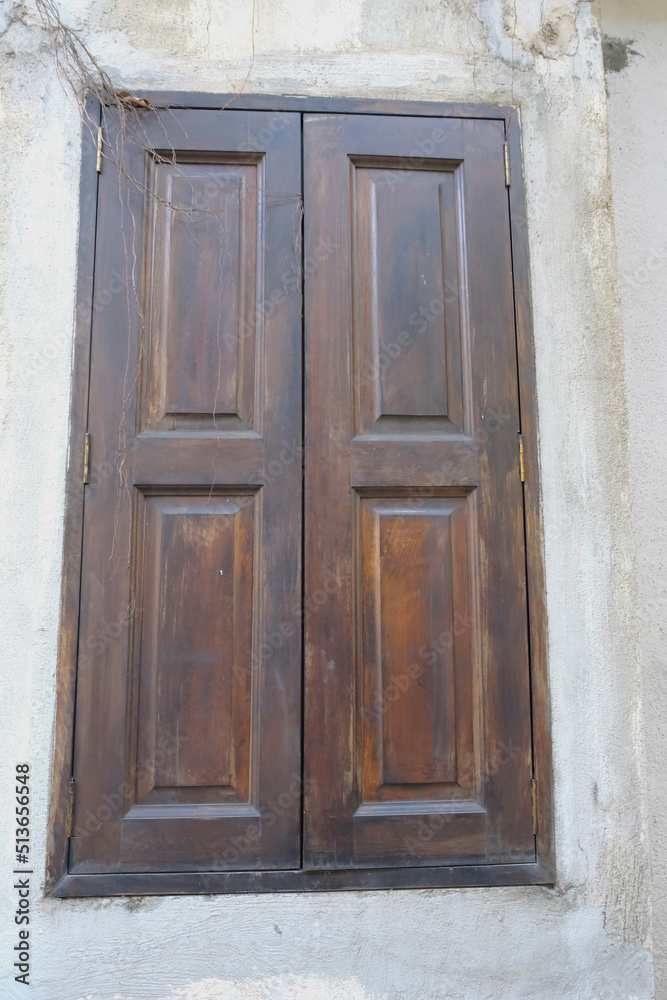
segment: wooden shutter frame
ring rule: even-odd
[[[520,133],[516,109],[501,106],[423,102],[205,94],[138,92],[156,108],[217,109],[228,106],[240,110],[495,119],[504,122],[511,182],[507,190],[512,251],[521,426],[525,461],[524,504],[527,564],[534,770],[536,781],[537,862],[529,864],[483,865],[334,871],[282,871],[73,875],[68,872],[68,822],[73,742],[83,514],[82,460],[86,428],[98,188],[96,126],[101,120],[102,106],[94,96],[86,97],[86,122],[83,132],[80,189],[80,217],[68,466],[67,470],[61,601],[56,690],[56,711],[47,849],[45,894],[60,897],[153,894],[175,894],[473,886],[552,884],[555,878],[550,704],[548,684],[543,530],[540,503],[537,425],[526,211]]]

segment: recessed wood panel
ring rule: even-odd
[[[455,163],[431,161],[426,169],[424,163],[387,157],[366,158],[352,157],[354,203],[352,260],[354,284],[355,383],[358,430],[405,430],[418,420],[420,429],[462,428],[463,414],[461,353],[462,301],[460,290],[461,248],[459,237],[460,185]]]
[[[362,568],[361,588],[363,719],[363,801],[398,799],[439,799],[471,795],[473,778],[473,743],[471,641],[472,620],[468,577],[467,500],[463,497],[406,498],[361,498],[360,531]]]
[[[259,254],[261,215],[262,158],[245,154],[245,162],[233,154],[218,158],[180,154],[176,162],[153,162],[149,175],[151,202],[149,250],[150,270],[144,309],[146,323],[142,420],[142,429],[236,431],[255,427],[258,421],[255,364],[260,352],[262,267]]]
[[[215,493],[201,496],[147,495],[141,504],[144,524],[141,595],[142,617],[139,657],[137,801],[172,803],[250,800],[251,701],[255,496],[226,496]]]

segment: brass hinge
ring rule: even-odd
[[[90,446],[90,433],[86,432],[84,440],[84,451],[83,474],[83,483],[84,485],[89,483]]]
[[[73,838],[73,814],[74,806],[75,784],[74,778],[73,777],[69,779],[69,798],[66,831],[66,835],[68,839]]]
[[[510,168],[509,151],[507,141],[504,144],[504,156],[505,178],[505,183],[506,187],[510,187]]]
[[[102,165],[102,151],[103,147],[102,128],[101,126],[98,127],[97,144],[97,152],[96,169],[97,173],[101,173]]]
[[[521,482],[525,482],[525,473],[524,450],[523,437],[519,433],[519,456],[520,470]]]
[[[535,777],[531,777],[531,792],[532,814],[533,835],[537,835],[538,831],[538,824],[537,819],[538,815],[537,808],[537,782]]]

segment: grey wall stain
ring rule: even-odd
[[[642,56],[639,52],[630,47],[634,43],[634,39],[628,39],[614,38],[603,34],[602,49],[604,68],[605,72],[619,72],[627,67],[629,63],[630,56]]]

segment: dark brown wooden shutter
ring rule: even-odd
[[[177,110],[162,114],[142,113],[134,134],[120,136],[107,121],[106,152],[116,149],[122,171],[106,156],[100,177],[90,391],[91,475],[86,488],[74,767],[76,798],[70,865],[73,872],[183,871],[298,867],[300,863],[301,637],[300,633],[301,441],[301,303],[296,281],[301,259],[301,144],[299,115]]]
[[[304,116],[306,403],[306,620],[304,853],[307,868],[386,867],[533,861],[535,854],[530,798],[531,744],[522,490],[519,460],[519,419],[508,203],[503,157],[504,127],[500,121],[340,115]]]
[[[69,869],[73,874],[305,869],[303,885],[313,885],[317,870],[530,863],[536,858],[531,805],[531,737],[523,508],[509,216],[501,120],[370,115],[303,115],[305,193],[302,205],[300,114],[171,110],[144,114],[124,138],[106,121],[109,156],[100,174],[89,402],[90,474],[85,500],[74,762],[76,794]],[[302,468],[302,267],[305,274],[306,426],[305,473]],[[301,601],[301,507],[305,476],[304,605]],[[302,732],[302,630],[305,634],[304,722]]]

